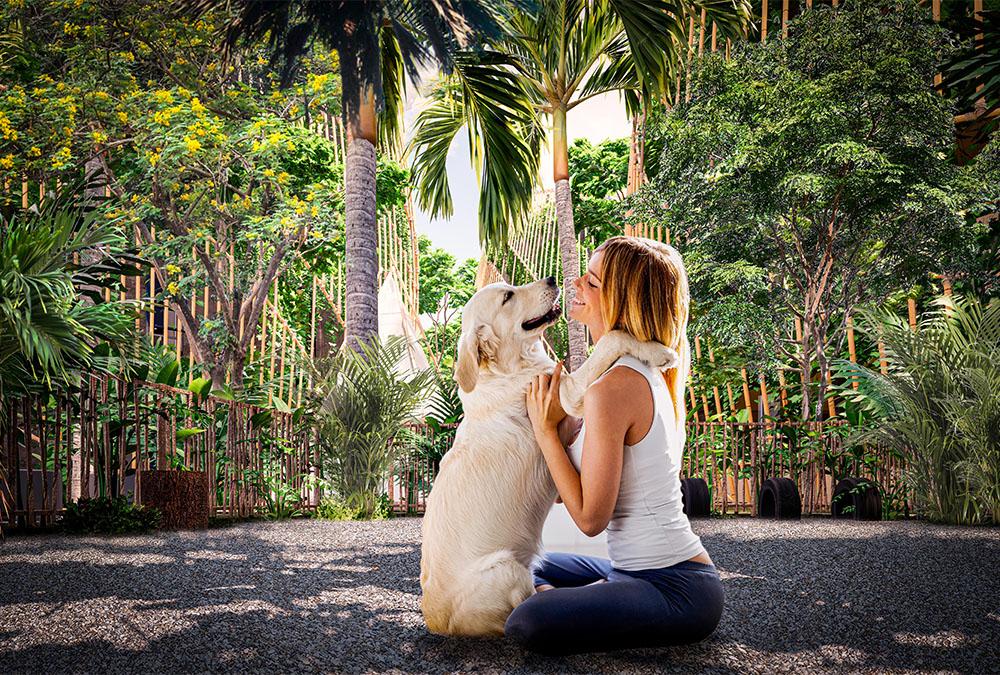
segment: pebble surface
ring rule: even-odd
[[[692,521],[723,576],[728,604],[720,627],[707,641],[693,646],[552,658],[530,654],[501,639],[448,639],[427,632],[419,610],[420,519],[405,518],[379,522],[247,522],[196,532],[161,532],[144,536],[86,537],[55,535],[11,536],[0,547],[0,671],[5,673],[120,672],[445,672],[534,673],[709,672],[713,673],[848,672],[1000,672],[1000,528],[959,528],[912,522],[859,523],[818,519],[784,522],[744,519],[712,519]]]

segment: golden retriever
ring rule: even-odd
[[[557,494],[526,413],[525,393],[532,379],[541,373],[551,372],[555,364],[546,354],[541,338],[543,330],[559,318],[559,289],[553,277],[517,287],[502,282],[483,287],[464,307],[455,373],[465,413],[451,449],[445,454],[429,497],[422,525],[421,585],[423,614],[429,630],[438,634],[473,636],[502,635],[504,624],[513,608],[535,592],[529,567],[541,550],[541,529]],[[569,413],[581,417],[585,390],[622,355],[629,354],[662,369],[676,366],[677,352],[657,342],[642,343],[622,331],[611,331],[599,343],[580,370],[561,377],[560,402]]]

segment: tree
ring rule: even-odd
[[[595,246],[613,236],[621,234],[623,227],[620,205],[621,200],[625,197],[630,151],[628,139],[614,139],[605,141],[595,146],[585,139],[577,139],[569,149],[569,168],[574,208],[574,221],[578,236]]]
[[[343,115],[348,139],[345,171],[346,245],[345,342],[352,347],[377,335],[377,306],[376,143],[394,144],[400,128],[404,68],[415,82],[418,64],[431,57],[446,68],[450,66],[453,52],[470,45],[474,35],[497,32],[497,24],[488,2],[448,0],[408,0],[363,2],[304,0],[269,2],[258,0],[188,0],[184,4],[198,14],[216,6],[233,5],[237,12],[228,27],[226,41],[230,47],[242,39],[252,43],[266,41],[274,54],[272,61],[284,60],[282,80],[288,83],[301,58],[317,41],[338,52],[343,93]]]
[[[113,204],[111,213],[122,216],[140,232],[146,254],[155,264],[156,279],[164,296],[182,317],[189,337],[217,387],[228,379],[238,388],[242,385],[244,368],[272,284],[296,253],[321,245],[336,246],[343,238],[341,170],[331,142],[265,109],[257,108],[254,93],[203,101],[185,88],[152,91],[145,100],[146,113],[134,121],[136,155],[121,178],[108,166],[113,189],[126,199],[124,208]],[[197,312],[197,299],[208,287],[217,309],[212,317]]]
[[[872,302],[930,272],[955,274],[975,256],[974,243],[987,226],[975,220],[987,200],[986,184],[973,185],[950,160],[953,143],[952,103],[932,90],[938,54],[946,48],[946,36],[916,4],[883,1],[807,11],[790,24],[788,39],[738,48],[731,61],[709,55],[698,61],[691,102],[674,110],[665,128],[669,139],[662,157],[659,176],[631,202],[636,221],[665,222],[690,265],[695,297],[718,301],[739,298],[746,314],[762,313],[774,318],[757,324],[779,326],[789,312],[802,323],[800,336],[775,344],[798,364],[802,386],[802,417],[821,416],[829,370],[829,353],[843,338],[845,320],[857,305]],[[814,362],[819,370],[815,399],[811,395]]]
[[[451,215],[444,159],[455,135],[463,126],[469,130],[474,166],[481,169],[480,237],[504,240],[509,227],[519,222],[529,211],[532,191],[536,186],[542,132],[536,115],[543,114],[551,119],[553,164],[560,251],[566,304],[572,301],[580,263],[569,182],[569,167],[567,115],[574,107],[595,96],[615,91],[623,93],[630,115],[655,94],[666,92],[686,44],[687,20],[704,10],[726,35],[740,32],[749,16],[749,4],[739,0],[688,0],[677,2],[654,0],[543,0],[537,12],[513,8],[508,31],[489,43],[493,51],[458,62],[455,76],[440,83],[430,106],[419,115],[412,145],[417,152],[413,167],[422,207],[434,214]],[[576,322],[569,322],[569,368],[575,371],[587,356],[585,327]]]

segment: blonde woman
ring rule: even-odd
[[[536,593],[513,611],[505,625],[505,635],[533,651],[553,655],[691,643],[712,634],[723,612],[724,596],[720,577],[683,511],[679,475],[684,439],[684,391],[691,359],[686,334],[689,300],[686,272],[677,250],[653,240],[618,236],[602,244],[591,257],[586,273],[578,279],[569,317],[587,325],[595,342],[612,329],[626,330],[641,341],[656,340],[678,351],[678,367],[662,373],[627,355],[618,360],[585,394],[583,422],[567,417],[558,400],[560,368],[550,377],[541,375],[528,390],[527,403],[532,426],[563,503],[579,528],[590,537],[606,530],[610,559],[550,552],[535,566]],[[567,448],[559,438],[572,438],[574,426],[579,432]]]

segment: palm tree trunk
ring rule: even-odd
[[[568,146],[565,108],[557,108],[553,113],[553,156],[555,193],[560,255],[563,273],[564,291],[564,307],[568,310],[575,295],[574,281],[579,277],[580,262],[577,237],[574,223],[571,191],[569,182],[568,163]],[[580,322],[568,320],[568,370],[575,371],[582,365],[587,355],[587,337],[584,327]]]
[[[368,87],[362,95],[356,118],[347,120],[348,141],[345,168],[345,220],[346,262],[345,283],[345,345],[353,349],[358,343],[378,338],[378,308],[377,301],[378,287],[376,201],[376,117],[373,91]]]

